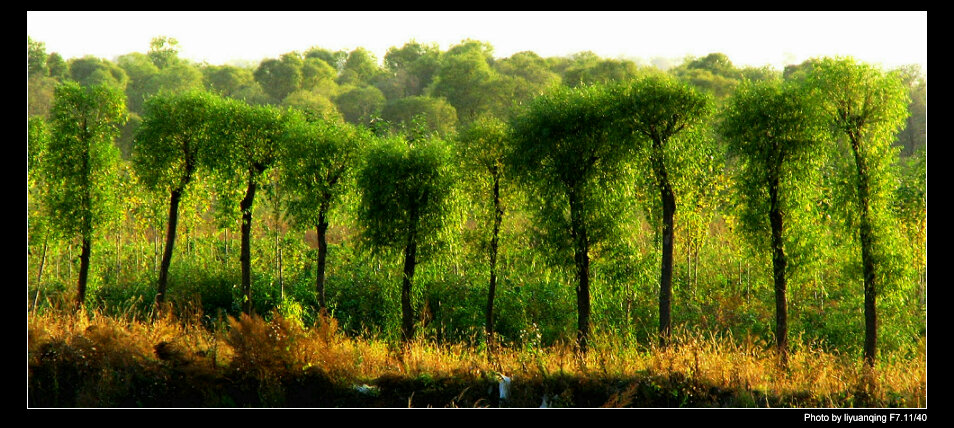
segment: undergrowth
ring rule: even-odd
[[[884,358],[871,370],[853,355],[835,354],[821,347],[795,339],[787,365],[782,365],[770,345],[757,340],[680,332],[667,348],[599,334],[584,357],[562,342],[547,346],[501,346],[492,354],[484,347],[422,339],[405,343],[344,334],[335,318],[319,316],[310,326],[275,311],[265,317],[221,315],[210,322],[198,313],[191,317],[169,316],[146,320],[83,311],[76,313],[45,311],[28,315],[28,402],[30,407],[615,407],[926,407],[926,356],[923,350],[914,357]],[[507,391],[500,395],[505,376],[509,381]]]

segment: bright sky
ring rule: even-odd
[[[532,12],[430,12],[426,11],[370,12],[280,12],[276,11],[138,12],[80,11],[64,12],[27,12],[27,33],[32,39],[45,43],[47,53],[57,52],[66,59],[88,55],[109,59],[132,52],[148,52],[151,38],[162,35],[178,39],[181,57],[217,65],[238,60],[253,63],[293,51],[303,52],[313,46],[333,50],[364,47],[382,60],[389,47],[399,47],[413,39],[421,43],[437,43],[442,51],[468,38],[491,43],[495,57],[502,58],[527,49],[544,57],[565,55],[588,50],[602,57],[650,60],[657,57],[668,58],[678,63],[687,55],[700,57],[713,52],[724,52],[736,66],[782,66],[818,56],[852,55],[857,59],[889,68],[916,63],[927,73],[927,12],[636,12]]]

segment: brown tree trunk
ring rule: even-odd
[[[318,249],[317,260],[316,291],[318,299],[319,309],[319,313],[325,313],[327,309],[325,295],[325,269],[327,253],[327,242],[326,235],[328,224],[325,215],[325,209],[320,209],[319,214],[317,227]]]
[[[243,309],[246,314],[252,314],[251,285],[250,246],[250,238],[252,219],[252,207],[257,186],[253,178],[249,180],[246,194],[240,204],[240,208],[242,213],[241,234],[241,250],[240,259],[242,275]]]
[[[488,343],[493,349],[494,321],[494,302],[497,278],[496,271],[496,267],[499,239],[498,237],[503,211],[500,206],[499,197],[499,176],[494,174],[493,198],[494,214],[494,219],[490,250],[490,276],[486,314],[486,331]]]
[[[867,365],[873,366],[876,360],[877,342],[877,320],[876,305],[877,287],[873,254],[874,246],[874,238],[871,226],[870,214],[869,185],[868,169],[866,160],[860,152],[860,137],[849,133],[851,144],[855,159],[858,177],[858,208],[860,215],[860,234],[864,292],[865,339],[864,346],[864,360]]]
[[[668,178],[668,174],[662,156],[661,140],[655,139],[653,149],[652,164],[662,204],[663,223],[660,285],[659,302],[659,342],[661,346],[666,346],[671,332],[671,311],[673,259],[674,229],[674,215],[676,208],[675,196]]]
[[[787,306],[786,293],[787,281],[785,273],[787,261],[783,246],[782,236],[783,230],[783,215],[780,207],[778,194],[779,182],[778,177],[773,177],[769,186],[770,200],[769,218],[771,227],[771,244],[773,253],[772,257],[776,304],[776,334],[777,346],[782,362],[786,364],[788,353],[787,330]]]
[[[161,310],[165,300],[168,278],[168,273],[175,244],[177,224],[178,222],[178,209],[182,194],[182,189],[175,189],[171,191],[169,211],[166,239],[166,243],[163,256],[160,267],[157,289],[155,301],[157,312]]]
[[[82,251],[80,257],[80,267],[76,303],[76,309],[79,310],[83,307],[85,300],[91,253],[91,238],[85,233],[82,239]]]
[[[48,238],[44,236],[44,243],[41,252],[41,258],[40,263],[38,268],[37,279],[36,281],[38,285],[41,284],[43,271],[45,262],[48,244]]]
[[[577,342],[580,353],[585,354],[588,348],[589,324],[590,310],[588,238],[581,204],[575,192],[571,191],[569,197],[571,221],[571,235],[575,243],[574,256],[574,261],[577,273],[578,284],[576,288],[578,311],[578,321]]]
[[[412,295],[412,283],[416,262],[416,253],[417,245],[413,232],[404,250],[404,263],[401,300],[402,312],[402,341],[406,343],[413,339],[414,333],[414,317],[411,299]]]

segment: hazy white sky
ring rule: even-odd
[[[816,56],[852,55],[860,60],[890,68],[907,64],[919,64],[927,72],[927,12],[636,12],[554,12],[544,11],[508,12],[425,12],[341,12],[244,12],[215,11],[201,12],[117,12],[101,11],[45,12],[27,11],[27,33],[33,40],[44,42],[48,53],[57,52],[66,59],[88,55],[109,59],[132,52],[148,52],[150,39],[162,35],[178,39],[181,57],[217,65],[236,60],[253,62],[316,46],[331,50],[365,48],[382,60],[389,47],[399,47],[412,39],[422,43],[437,43],[443,51],[467,38],[488,42],[494,47],[494,57],[504,58],[521,51],[531,50],[542,56],[561,56],[587,50],[607,58],[651,59],[657,57],[679,60],[687,55],[702,56],[714,52],[724,52],[736,66],[773,66],[778,68]]]

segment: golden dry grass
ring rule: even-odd
[[[542,394],[562,394],[564,405],[608,406],[711,405],[734,407],[894,407],[926,407],[926,353],[911,359],[884,359],[873,369],[866,368],[857,357],[833,354],[813,345],[799,345],[790,355],[787,367],[783,367],[769,345],[743,340],[681,335],[667,348],[628,345],[613,337],[595,337],[591,350],[583,359],[568,345],[547,348],[499,349],[491,359],[483,349],[418,341],[403,345],[350,337],[339,332],[335,319],[325,317],[313,326],[306,327],[274,315],[268,322],[259,317],[227,318],[210,329],[193,320],[162,318],[147,322],[82,312],[75,314],[51,313],[29,315],[28,346],[32,387],[41,392],[54,388],[46,377],[52,376],[60,388],[67,379],[79,386],[74,399],[65,400],[66,405],[94,407],[131,404],[121,397],[130,394],[131,383],[154,375],[171,382],[163,370],[175,370],[176,376],[215,378],[225,377],[259,379],[258,395],[274,394],[260,404],[281,406],[287,395],[280,385],[291,376],[316,370],[340,385],[372,384],[382,379],[454,379],[481,385],[495,385],[501,373],[513,379],[514,406],[536,406]],[[46,369],[50,365],[62,364],[83,361],[76,373],[98,376],[95,381],[81,381]],[[680,401],[651,401],[653,390],[661,395],[666,388],[675,388]],[[482,390],[468,404],[490,405]],[[597,391],[598,404],[582,396]],[[449,393],[464,395],[467,388],[458,387]],[[228,406],[231,402],[210,401]]]

